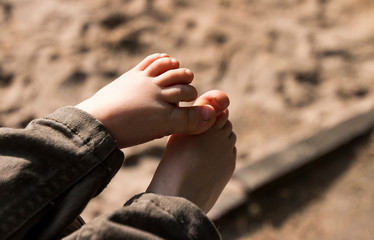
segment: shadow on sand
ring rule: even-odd
[[[273,226],[275,228],[281,227],[287,220],[291,216],[306,207],[313,201],[323,197],[333,183],[349,168],[356,158],[358,151],[369,144],[372,131],[358,138],[357,138],[294,172],[249,194],[247,202],[214,222],[221,233],[224,240],[236,239],[244,235],[249,236],[262,228],[265,224]]]

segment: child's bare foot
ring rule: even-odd
[[[189,69],[179,68],[179,62],[175,59],[171,58],[166,54],[153,54],[142,61],[134,68],[103,88],[93,96],[85,101],[77,105],[77,107],[89,113],[102,122],[108,131],[117,141],[118,147],[126,147],[138,144],[174,133],[199,134],[210,128],[214,123],[216,116],[216,112],[212,106],[203,106],[179,107],[179,102],[184,101],[192,101],[196,99],[197,95],[196,89],[190,85],[193,79],[193,74]]]
[[[228,118],[228,110],[226,109],[218,116],[214,125],[205,133],[198,135],[175,134],[170,137],[161,162],[158,167],[151,183],[147,191],[165,195],[180,196],[190,200],[202,209],[206,213],[212,208],[225,186],[231,177],[235,168],[236,150],[235,145],[236,137],[232,130],[232,126]],[[202,103],[208,99],[201,98]]]

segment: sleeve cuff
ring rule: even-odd
[[[61,125],[61,128],[67,128],[75,135],[79,137],[76,140],[78,145],[86,145],[89,152],[90,150],[93,157],[90,159],[85,157],[85,161],[93,161],[91,162],[82,162],[82,168],[89,166],[97,165],[97,161],[101,161],[107,158],[115,152],[118,157],[112,161],[107,161],[103,163],[111,178],[114,176],[122,164],[124,157],[122,152],[117,147],[116,142],[107,131],[101,122],[86,112],[77,108],[69,106],[57,110],[43,119],[50,120]]]

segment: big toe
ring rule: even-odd
[[[172,116],[173,120],[172,129],[174,133],[179,133],[190,134],[194,135],[203,133],[213,126],[216,120],[217,116],[221,119],[219,122],[223,122],[226,115],[225,111],[228,113],[227,109],[230,103],[228,96],[223,92],[219,90],[212,90],[207,92],[202,95],[195,101],[194,105],[190,107],[176,108]]]
[[[208,130],[214,123],[216,119],[216,110],[212,106],[208,105],[202,106],[180,107],[175,108],[172,114],[171,113],[170,133],[177,133],[188,134],[193,135],[200,134]]]
[[[195,101],[194,106],[196,106],[211,105],[214,109],[216,113],[216,117],[217,116],[222,113],[225,109],[227,109],[230,103],[228,96],[223,92],[219,90],[212,90],[207,92],[202,95]]]
[[[179,68],[179,61],[176,59],[168,57],[164,57],[156,59],[154,62],[153,62],[144,70],[147,74],[148,76],[152,77],[156,77],[170,70]]]
[[[135,69],[139,71],[143,71],[147,68],[154,62],[158,59],[163,58],[169,58],[169,55],[165,53],[156,53],[148,56],[139,63],[135,68]]]

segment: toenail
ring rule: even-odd
[[[200,114],[204,122],[205,121],[209,121],[210,119],[210,110],[208,106],[202,106],[200,109]]]
[[[171,57],[171,61],[174,65],[175,64],[178,62],[176,59],[172,58]]]
[[[193,75],[192,71],[190,69],[186,69],[185,72],[186,74],[191,76],[192,75]]]

